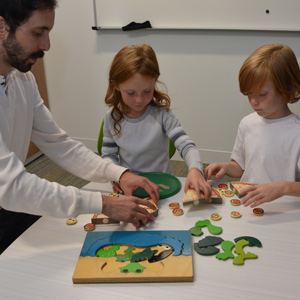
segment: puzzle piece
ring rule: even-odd
[[[218,204],[222,203],[222,196],[219,190],[214,188],[212,188],[212,192],[211,196],[207,201],[207,198],[206,200],[202,191],[200,199],[195,190],[195,189],[189,188],[186,193],[184,198],[183,199],[183,205],[193,203],[196,205],[202,203],[209,203],[211,199],[212,204],[213,203],[217,203]]]
[[[118,224],[121,222],[116,220],[115,220],[103,214],[94,214],[91,219],[91,222],[94,224]]]
[[[217,259],[221,260],[225,260],[229,258],[234,258],[234,255],[232,254],[232,250],[235,245],[233,242],[229,241],[223,241],[221,244],[221,246],[224,252],[222,253],[218,253],[216,256]]]
[[[248,246],[251,247],[255,246],[259,247],[262,247],[262,243],[257,238],[249,236],[242,236],[237,238],[236,238],[233,240],[237,243],[239,240],[243,239],[249,242]]]
[[[214,235],[221,234],[222,232],[222,227],[216,226],[211,224],[210,220],[206,219],[207,220],[201,220],[196,222],[195,225],[197,227],[207,227],[208,231],[212,234],[216,234]]]
[[[133,247],[128,247],[124,252],[124,254],[120,254],[116,255],[117,259],[116,260],[117,262],[121,262],[130,261],[133,255],[134,255],[133,251],[136,249]]]
[[[213,246],[221,244],[224,240],[222,238],[213,236],[209,236],[205,237],[205,238],[198,241],[198,244],[200,248],[211,246]]]
[[[242,182],[236,181],[238,182],[230,182],[230,186],[231,188],[235,193],[239,198],[240,196],[240,192],[247,187],[255,185],[252,183],[246,182]]]
[[[245,253],[243,249],[243,248],[249,244],[247,240],[242,239],[238,241],[235,246],[236,247],[234,251],[234,252],[239,255],[237,256],[233,259],[233,264],[237,265],[241,265],[244,264],[244,260],[247,259],[255,259],[259,257],[255,254],[250,252]]]
[[[202,229],[200,229],[202,228],[198,226],[198,227],[196,226],[191,228],[190,227],[190,231],[193,236],[201,236],[203,233]]]
[[[159,251],[155,250],[151,250],[150,246],[149,248],[148,246],[146,249],[140,252],[133,255],[130,261],[133,262],[138,262],[150,259],[153,256]]]
[[[120,249],[120,245],[114,245],[110,246],[110,247],[106,249],[102,248],[97,251],[96,254],[97,257],[105,257],[103,258],[113,257],[117,255],[116,251]]]
[[[201,255],[206,255],[206,256],[210,255],[214,255],[218,253],[220,250],[214,246],[219,244],[224,240],[220,237],[208,236],[194,244],[194,248],[197,253]]]
[[[138,274],[142,273],[145,268],[146,267],[144,267],[138,263],[134,262],[132,262],[127,265],[123,267],[120,267],[121,273],[126,273],[124,274],[130,273],[134,273]]]
[[[195,251],[199,254],[202,255],[208,256],[217,254],[220,250],[218,248],[211,246],[206,247],[202,248],[199,247],[198,243],[195,243],[194,246]]]

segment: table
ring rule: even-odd
[[[244,265],[238,266],[232,264],[232,260],[220,261],[214,256],[201,256],[193,251],[194,265],[194,282],[172,283],[131,283],[101,284],[72,284],[72,277],[86,234],[82,226],[91,221],[91,215],[82,215],[78,217],[78,224],[71,226],[65,225],[65,219],[58,219],[47,217],[43,217],[30,228],[5,251],[0,257],[0,298],[13,300],[38,299],[125,299],[231,299],[299,299],[300,291],[300,244],[299,240],[300,226],[300,198],[283,198],[263,206],[266,215],[259,217],[254,215],[251,208],[231,206],[229,202],[230,198],[224,197],[223,204],[206,204],[197,206],[193,205],[184,206],[184,216],[173,216],[168,206],[172,202],[181,200],[184,195],[183,187],[178,194],[159,202],[159,215],[154,222],[150,223],[139,230],[179,230],[192,228],[196,221],[207,219],[211,213],[216,212],[222,214],[223,218],[219,221],[212,223],[223,228],[223,232],[220,236],[225,240],[232,240],[240,236],[252,236],[258,238],[263,244],[262,248],[255,247],[246,249],[258,255],[258,259],[246,260]],[[98,225],[96,230],[110,231],[123,230],[135,230],[131,224]],[[105,193],[112,192],[110,183],[102,184],[90,183],[84,189],[99,190]],[[238,220],[228,216],[232,210],[239,210],[243,215]],[[203,227],[204,234],[200,237],[193,237],[193,243],[211,234]],[[185,178],[179,178],[184,187]]]

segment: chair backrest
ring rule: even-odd
[[[101,124],[99,133],[97,147],[99,155],[101,156],[102,153],[101,148],[102,150],[103,139],[103,135],[104,119],[103,119]],[[169,145],[169,158],[171,159],[175,153],[176,152],[176,148],[172,140],[170,140]]]

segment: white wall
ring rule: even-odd
[[[95,31],[90,28],[94,25],[93,5],[92,0],[59,0],[59,6],[56,11],[56,19],[54,28],[51,34],[51,48],[45,57],[46,76],[49,96],[50,108],[57,122],[70,136],[83,142],[95,152],[100,124],[107,108],[104,103],[104,98],[107,86],[107,75],[110,63],[115,55],[124,45],[146,43],[152,46],[156,52],[160,64],[161,74],[160,80],[166,83],[172,102],[173,110],[180,120],[186,131],[195,142],[200,150],[204,162],[208,162],[228,160],[234,143],[237,127],[241,118],[252,111],[246,97],[240,94],[238,86],[238,72],[243,62],[255,49],[264,44],[281,42],[291,47],[300,59],[300,32],[225,31],[202,30],[186,31],[148,31],[142,30],[131,32],[125,32],[118,30]],[[291,109],[300,116],[300,103],[291,105]]]

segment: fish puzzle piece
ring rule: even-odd
[[[234,254],[232,254],[232,250],[235,245],[233,242],[229,241],[223,241],[221,244],[221,248],[222,248],[224,252],[222,253],[218,253],[216,256],[217,259],[222,260],[228,260],[226,259],[230,258],[234,259]]]
[[[222,227],[216,226],[212,224],[211,224],[210,220],[206,219],[207,220],[201,220],[196,222],[195,225],[197,227],[207,227],[208,231],[212,234],[213,234],[217,235],[222,233]]]
[[[199,243],[194,243],[194,248],[197,253],[201,255],[213,255],[217,254],[220,250],[214,246],[219,244],[222,243],[223,239],[219,237],[209,236],[208,236],[203,239],[199,241],[197,242]]]
[[[233,240],[237,243],[239,240],[243,239],[247,241],[248,241],[248,246],[251,247],[255,246],[260,247],[262,247],[262,243],[257,238],[249,236],[243,236],[236,238]]]
[[[200,204],[201,203],[208,203],[210,202],[220,204],[222,203],[222,195],[218,189],[212,188],[212,191],[211,196],[208,200],[206,199],[205,198],[203,192],[201,192],[201,197],[198,196],[195,190],[196,189],[189,188],[186,193],[184,198],[183,199],[183,205],[193,203],[196,205]]]
[[[233,264],[237,265],[241,265],[244,264],[244,260],[247,259],[255,259],[259,257],[255,254],[250,252],[245,253],[243,249],[243,248],[249,244],[247,240],[241,239],[236,243],[234,252],[239,255],[233,259]]]

